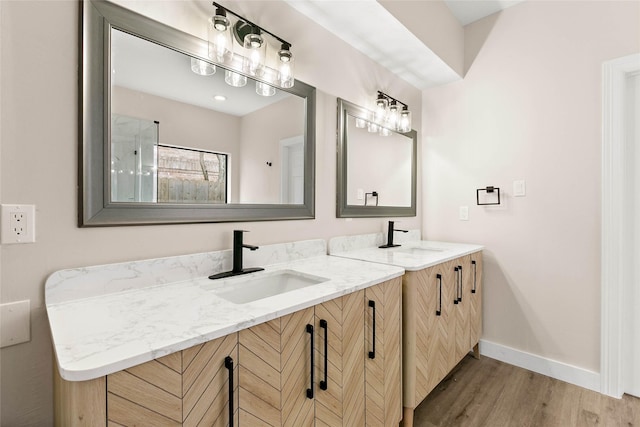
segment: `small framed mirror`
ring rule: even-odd
[[[338,98],[338,136],[337,217],[407,217],[416,215],[416,180],[417,133],[414,129],[404,134],[382,127],[371,119],[371,111]]]
[[[315,164],[315,88],[297,80],[289,89],[244,75],[239,71],[223,67],[208,58],[208,42],[109,2],[89,0],[82,2],[82,85],[80,95],[81,142],[80,147],[79,223],[81,227],[147,224],[281,220],[314,218]]]

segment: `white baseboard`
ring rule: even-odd
[[[479,346],[480,354],[491,358],[538,373],[588,389],[601,393],[601,389],[600,374],[598,373],[526,352],[488,341],[480,340]]]

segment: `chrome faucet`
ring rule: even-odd
[[[406,233],[408,232],[408,230],[394,229],[394,221],[388,221],[388,223],[387,244],[378,247],[381,248],[388,248],[401,246],[401,245],[393,243],[394,232],[396,231]]]
[[[243,243],[243,234],[246,230],[234,230],[233,238],[233,267],[231,271],[223,272],[209,276],[209,279],[217,279],[241,275],[264,270],[264,268],[257,267],[253,268],[243,268],[243,248],[246,248],[252,251],[259,249],[259,247]]]

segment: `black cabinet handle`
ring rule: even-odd
[[[477,273],[477,265],[475,260],[472,260],[471,262],[473,266],[474,270],[473,289],[472,287],[471,293],[476,293],[476,289]]]
[[[367,305],[373,309],[373,320],[372,325],[373,329],[372,340],[372,351],[369,351],[368,356],[371,359],[375,359],[375,352],[376,330],[376,314],[375,301],[371,300],[370,299]]]
[[[455,280],[456,280],[455,286],[456,288],[456,294],[454,298],[454,304],[458,304],[459,300],[459,295],[458,297],[459,289],[459,283],[458,285],[459,278],[458,269],[457,265],[454,269],[455,274],[456,278]]]
[[[458,270],[459,280],[458,279],[459,292],[458,301],[460,302],[462,301],[463,287],[463,268],[462,266],[458,266]]]
[[[306,392],[307,398],[312,399],[314,398],[314,372],[315,368],[314,361],[314,330],[313,325],[307,323],[306,328],[306,332],[310,334],[310,388],[308,388]]]
[[[439,283],[439,307],[436,311],[436,316],[440,316],[441,315],[442,307],[442,278],[441,274],[437,274],[436,277]]]
[[[229,382],[228,380],[229,388],[229,405],[228,409],[229,413],[229,427],[234,427],[234,379],[233,374],[234,366],[233,359],[229,356],[227,356],[224,361],[224,365],[227,370],[228,368],[229,374]]]
[[[324,329],[324,380],[321,380],[319,384],[321,390],[327,390],[328,386],[328,325],[326,320],[322,319],[320,321],[320,327]]]

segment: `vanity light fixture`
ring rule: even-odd
[[[291,88],[294,84],[294,57],[291,51],[292,44],[232,11],[213,1],[213,5],[216,9],[215,15],[209,20],[209,58],[229,69],[226,74],[225,81],[232,85],[229,81],[239,83],[237,77],[227,79],[228,73],[242,74],[246,81],[246,76],[255,77],[265,83],[276,84],[283,88]],[[275,39],[275,42],[280,44],[280,51],[274,46],[268,46],[270,38]],[[234,52],[234,38],[239,46],[238,50]],[[236,18],[234,24],[227,16],[229,14]],[[271,96],[276,90],[268,90],[269,94],[264,96]]]
[[[379,91],[376,100],[376,120],[385,128],[403,133],[411,131],[412,126],[411,113],[408,108],[408,105],[390,96],[383,92]],[[398,104],[402,104],[403,108],[399,113],[398,111]]]

